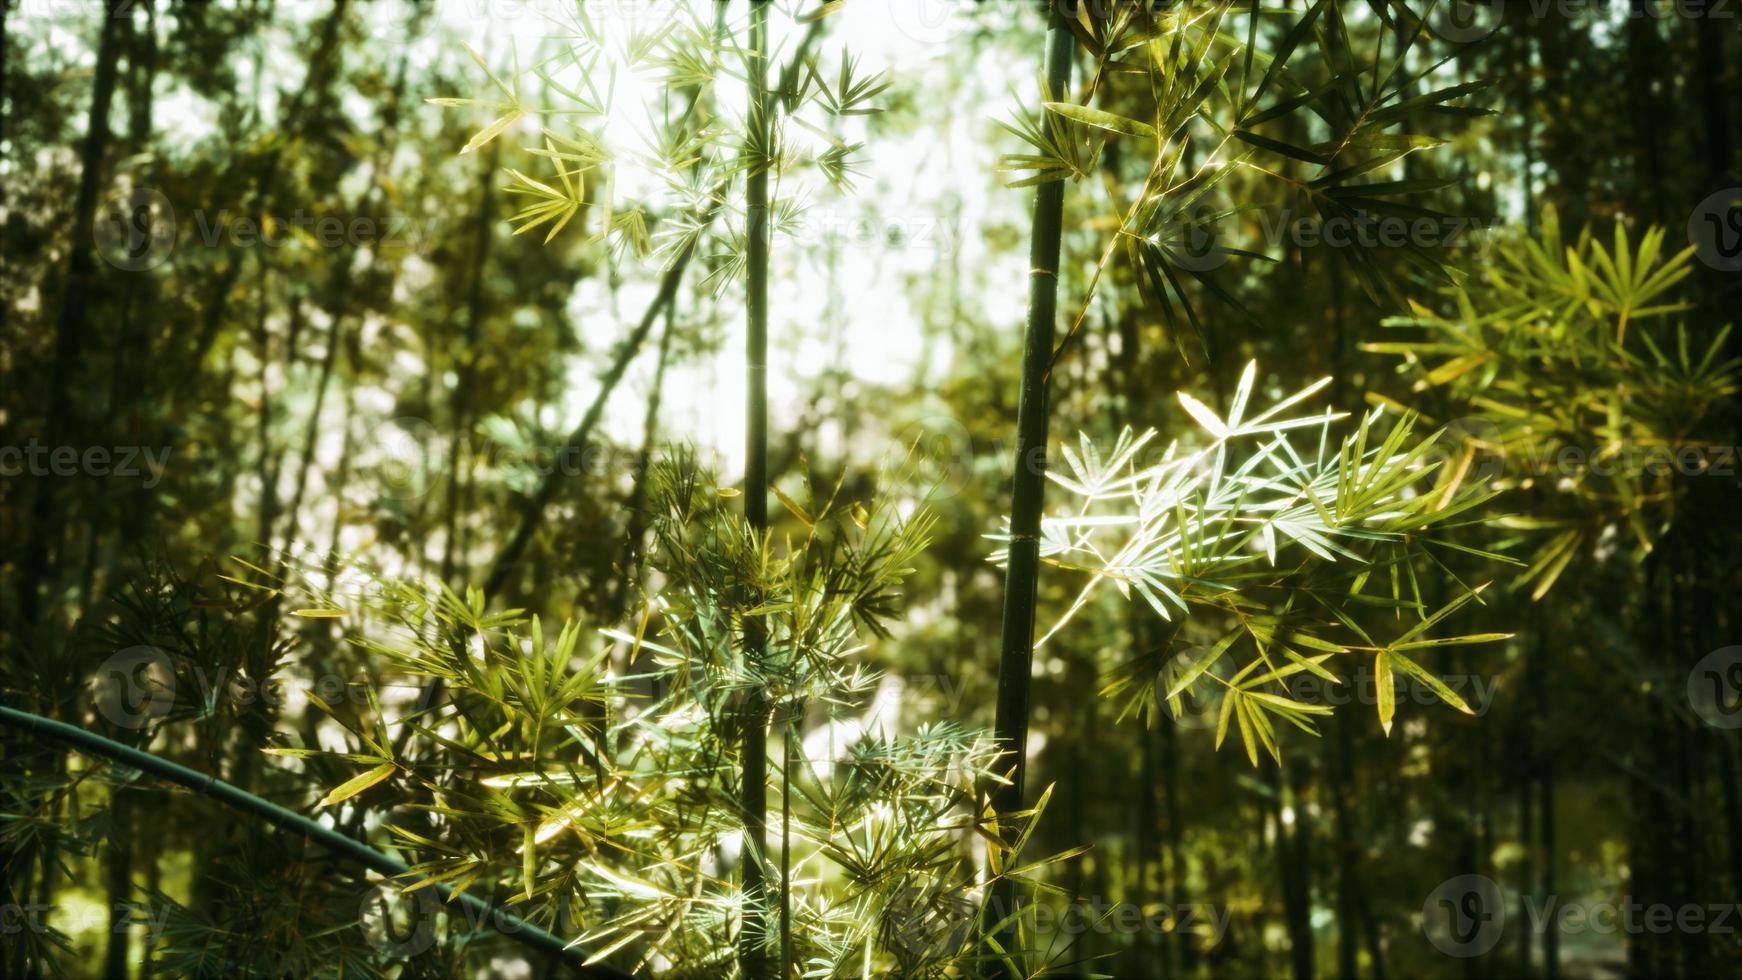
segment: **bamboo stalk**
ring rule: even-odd
[[[390,877],[406,876],[411,870],[404,862],[326,827],[298,813],[268,801],[224,781],[78,727],[0,705],[0,724],[58,741],[82,753],[99,756],[171,782],[237,810],[259,818],[279,830],[303,836],[371,870]],[[501,934],[539,952],[554,955],[571,963],[582,977],[631,978],[628,974],[604,964],[586,965],[589,954],[508,911],[468,892],[453,896],[449,887],[440,884],[433,886],[445,902],[462,904]]]
[[[746,180],[746,277],[747,347],[745,518],[758,535],[767,530],[767,285],[769,254],[768,199],[768,160],[751,159]],[[764,944],[767,931],[767,890],[764,869],[767,827],[767,729],[769,708],[765,692],[758,686],[746,697],[741,753],[745,854],[742,862],[743,912],[739,940],[739,960],[742,976],[755,980],[769,976]],[[749,77],[748,139],[751,153],[765,155],[769,137],[767,77],[768,29],[766,0],[752,0],[750,28],[752,55]],[[766,644],[759,618],[745,622],[746,659],[755,671]]]
[[[1001,645],[994,736],[1010,755],[1011,779],[992,788],[992,804],[1001,817],[1020,810],[1023,802],[1041,518],[1048,437],[1047,369],[1053,350],[1065,182],[1053,181],[1041,184],[1036,191],[1030,253],[1030,290],[1022,367],[1010,520],[1010,537],[1001,629]],[[1045,74],[1050,98],[1063,98],[1069,82],[1073,41],[1058,4],[1051,4]],[[1014,882],[1002,877],[993,883],[988,899],[992,922],[1008,918],[1015,910]],[[1016,923],[1013,919],[1000,930],[999,945],[1007,952],[1015,948]]]

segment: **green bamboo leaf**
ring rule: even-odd
[[[1440,699],[1463,713],[1472,715],[1475,713],[1462,698],[1455,693],[1435,675],[1412,660],[1392,650],[1388,656],[1394,667],[1425,685]]]
[[[1125,135],[1149,139],[1156,139],[1156,129],[1151,125],[1098,109],[1066,102],[1046,102],[1044,107],[1062,116],[1087,125]]]
[[[1395,710],[1395,688],[1389,654],[1384,649],[1376,653],[1374,668],[1377,685],[1377,711],[1383,729],[1387,736],[1390,734]]]
[[[352,797],[390,777],[396,768],[392,762],[385,762],[375,768],[358,775],[335,788],[316,804],[317,808],[334,805]]]

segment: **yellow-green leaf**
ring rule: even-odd
[[[358,794],[389,777],[395,771],[395,765],[389,762],[382,764],[351,779],[329,792],[316,806],[323,807],[337,804]]]

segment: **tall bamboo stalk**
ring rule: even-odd
[[[1040,184],[1035,196],[1030,254],[1030,293],[1023,355],[1010,518],[1010,537],[1001,631],[1001,646],[994,734],[1001,746],[1011,753],[1011,780],[994,788],[991,801],[999,814],[1009,814],[1022,808],[1028,726],[1040,530],[1048,434],[1047,371],[1054,343],[1064,186],[1062,180]],[[1064,98],[1069,81],[1073,43],[1059,4],[1054,3],[1050,13],[1046,67],[1047,86],[1050,98]],[[994,884],[988,899],[994,922],[1014,912],[1014,883],[1002,878]],[[1012,923],[1001,931],[1000,946],[1012,950],[1016,926]]]
[[[746,431],[745,515],[750,527],[759,534],[767,530],[767,284],[769,253],[768,203],[769,131],[767,79],[767,0],[751,0],[749,94],[746,235],[747,262]],[[768,704],[765,691],[755,687],[747,697],[743,722],[741,804],[744,812],[743,913],[739,943],[739,958],[742,975],[753,980],[770,975],[764,946],[767,930],[767,892],[764,870],[767,823],[767,744]],[[765,640],[760,619],[745,623],[746,658],[754,670],[763,653]]]

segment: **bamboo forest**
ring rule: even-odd
[[[1131,978],[1135,980],[1742,979],[1742,102],[1742,2],[1701,0],[0,0],[0,978]]]

